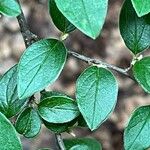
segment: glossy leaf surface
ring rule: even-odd
[[[64,123],[69,122],[76,118],[79,114],[79,111],[76,102],[70,98],[65,97],[61,96],[53,96],[55,97],[50,97],[43,100],[42,100],[38,106],[39,113],[42,118],[46,121],[50,123]]]
[[[150,122],[150,106],[142,106],[134,111],[132,115],[130,120],[129,121],[128,125],[125,130],[124,135],[124,144],[125,150],[148,150],[146,149],[150,148],[150,132],[149,128]]]
[[[108,117],[113,110],[116,104],[118,92],[118,85],[112,73],[106,69],[102,68],[99,68],[95,66],[93,66],[88,68],[80,75],[80,76],[77,81],[76,88],[76,97],[79,109],[85,120],[90,129],[93,130],[97,129]]]
[[[55,4],[55,0],[49,0],[49,12],[51,16],[53,22],[58,29],[64,33],[68,33],[76,29],[75,26],[70,23],[66,17],[64,17],[64,16],[57,7],[56,2]]]
[[[2,112],[5,116],[9,118],[15,115],[21,110],[25,103],[26,103],[27,99],[24,99],[20,100],[18,96],[17,87],[17,74],[18,76],[17,69],[17,65],[15,65],[15,66],[11,68],[11,69],[6,72],[0,80],[0,112]]]
[[[69,0],[71,1],[65,0],[55,0],[57,6],[62,13],[71,23],[88,36],[94,39],[96,39],[100,33],[100,32],[105,21],[105,17],[106,17],[108,1],[106,0],[92,0],[94,1],[88,0]]]
[[[149,13],[150,13],[150,0],[142,0],[144,1],[138,0],[131,0],[134,8],[135,8],[136,11],[139,17],[143,16]]]
[[[144,58],[139,61],[137,61],[133,67],[133,73],[135,78],[142,87],[146,92],[150,93],[150,57],[146,57]]]
[[[18,132],[19,133],[23,135],[28,138],[31,138],[35,136],[40,132],[41,126],[41,121],[38,114],[36,110],[30,107],[31,108],[26,108],[19,116],[17,119],[15,127]]]
[[[0,13],[5,14],[3,15],[11,16],[15,17],[19,15],[21,12],[20,8],[17,2],[15,1],[17,0],[0,0]]]
[[[131,51],[135,54],[137,54],[149,48],[150,44],[150,14],[142,17],[138,17],[131,3],[131,0],[125,0],[124,4],[123,4],[120,16],[119,27],[120,25],[120,32],[123,39],[126,45],[130,50]]]
[[[66,147],[66,150],[102,150],[102,148],[99,142],[94,139],[90,138],[78,138],[76,139],[72,139],[64,140],[64,143]]]
[[[66,60],[67,52],[66,48],[64,47],[63,43],[55,39],[45,39],[37,42],[33,44],[29,47],[27,49],[24,53],[20,60],[18,68],[19,72],[18,87],[18,92],[20,99],[25,98],[30,96],[34,94],[34,93],[44,89],[44,88],[50,84],[51,84],[57,79],[61,72],[64,66]]]
[[[41,93],[41,100],[42,100],[49,97],[58,96],[68,97],[68,98],[70,97],[65,94],[61,92],[55,91],[45,91]]]
[[[15,129],[8,119],[1,113],[0,114],[0,149],[3,150],[22,150],[22,148],[20,140],[18,137],[17,133]]]
[[[51,131],[55,133],[57,133],[68,132],[70,128],[71,127],[76,123],[76,119],[75,119],[71,121],[66,123],[58,123],[60,124],[56,123],[50,123],[46,121],[43,120],[44,125]]]

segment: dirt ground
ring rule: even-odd
[[[119,33],[118,23],[120,7],[123,1],[121,0],[110,0],[109,3],[109,9],[106,22],[103,29],[100,37],[94,41],[87,37],[77,30],[70,35],[66,42],[67,48],[75,50],[79,53],[83,54],[90,57],[102,59],[111,64],[114,64],[123,68],[127,68],[129,66],[132,56],[128,49],[126,48],[124,43]],[[134,109],[139,106],[149,104],[150,102],[150,96],[144,92],[136,83],[129,79],[115,72],[119,85],[119,90],[118,101],[115,110],[108,120],[100,126],[100,128],[93,133],[88,130],[84,128],[83,129],[79,128],[72,131],[78,137],[94,137],[102,143],[104,150],[123,150],[123,131],[129,116]],[[4,74],[9,68],[19,61],[21,55],[25,49],[24,43],[22,37],[20,33],[18,24],[16,19],[1,16],[0,21],[0,75]],[[60,36],[60,32],[55,28],[48,13],[47,4],[47,0],[23,0],[22,3],[23,9],[27,19],[30,28],[32,32],[36,34],[42,38],[48,38],[53,37],[57,38]],[[53,90],[57,90],[62,91],[69,95],[74,97],[75,89],[75,81],[82,71],[86,68],[87,64],[76,59],[71,57],[69,57],[66,65],[58,80],[51,86],[47,89]],[[36,138],[32,139],[26,139],[21,136],[24,147],[24,150],[36,150],[43,147],[50,147],[56,150],[54,135],[49,131],[43,127],[41,132]],[[71,138],[72,135],[66,133],[62,135],[65,138]]]

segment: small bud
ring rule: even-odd
[[[72,132],[70,132],[68,133],[74,137],[76,137],[76,135]]]

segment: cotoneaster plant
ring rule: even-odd
[[[60,150],[99,150],[103,149],[100,143],[91,138],[85,138],[63,139],[61,132],[68,132],[77,127],[86,127],[93,131],[99,128],[102,123],[109,118],[114,109],[117,102],[118,88],[117,80],[111,71],[113,70],[122,74],[136,82],[136,80],[146,93],[150,93],[150,56],[141,57],[143,52],[149,49],[150,45],[150,0],[125,0],[122,6],[120,14],[119,23],[120,32],[125,44],[132,54],[133,59],[129,68],[123,69],[112,65],[97,59],[90,58],[70,50],[63,44],[69,33],[75,30],[79,30],[94,40],[99,36],[106,18],[108,5],[108,0],[48,0],[49,13],[55,26],[62,32],[62,36],[58,39],[49,38],[47,39],[40,39],[29,30],[23,13],[19,1],[13,0],[0,0],[0,14],[8,16],[17,17],[21,32],[25,42],[26,48],[18,63],[7,71],[0,79],[0,150],[22,150],[22,145],[19,137],[19,133],[27,138],[32,138],[38,135],[43,124],[56,135],[57,142]],[[150,105],[139,107],[133,112],[125,129],[124,134],[124,150],[146,150],[150,148]],[[46,91],[45,88],[55,82],[59,77],[66,63],[68,54],[91,65],[83,71],[76,81],[76,92],[75,90],[76,99],[71,98],[70,96],[63,93],[52,91]],[[37,100],[34,96],[35,92],[40,92],[40,100]],[[16,121],[12,123],[10,119]]]

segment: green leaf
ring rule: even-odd
[[[150,44],[150,21],[149,23],[150,18],[150,14],[146,16],[142,17],[138,17],[131,3],[131,0],[126,0],[123,5],[122,8],[120,16],[120,22],[119,20],[120,30],[121,34],[124,41],[127,47],[135,54],[137,54],[149,48]],[[143,3],[142,1],[141,3]]]
[[[70,23],[66,17],[64,17],[64,16],[59,10],[57,7],[56,2],[55,4],[55,0],[49,0],[49,12],[53,21],[53,22],[58,29],[64,33],[68,33],[76,29],[75,26]]]
[[[139,17],[143,16],[149,13],[150,13],[150,0],[142,0],[144,1],[138,0],[131,0],[133,5],[133,7],[134,7],[136,12]]]
[[[30,107],[28,108],[27,108],[21,113],[17,119],[15,126],[15,127],[18,132],[19,133],[23,135],[28,138],[30,138],[34,137],[40,132],[41,126],[41,121],[39,116],[36,110]]]
[[[150,93],[150,57],[146,57],[144,58],[139,61],[137,61],[133,67],[133,73],[135,78],[142,87],[146,92]]]
[[[150,122],[150,106],[143,106],[135,110],[130,119],[128,125],[125,129],[124,136],[124,144],[125,150],[145,150],[149,148],[150,148],[150,132],[149,128]]]
[[[58,124],[54,123],[50,123],[44,120],[43,121],[44,125],[51,131],[56,133],[60,133],[64,132],[69,131],[70,128],[76,123],[76,119],[72,120],[71,122],[65,123],[58,123],[60,124],[56,123]]]
[[[71,0],[72,1],[64,0],[55,0],[57,6],[62,13],[71,23],[88,36],[94,39],[96,39],[100,33],[101,30],[105,21],[105,19],[107,11],[108,0]]]
[[[77,119],[75,119],[71,121],[66,123],[50,123],[44,120],[43,121],[44,125],[50,130],[53,132],[58,133],[60,133],[68,131],[70,127],[74,125],[76,123]],[[43,100],[43,99],[52,97],[57,96],[62,96],[67,98],[71,98],[70,97],[63,93],[56,91],[45,91],[41,93],[41,100]]]
[[[55,39],[45,39],[37,42],[31,45],[24,53],[20,60],[18,68],[19,71],[18,76],[18,92],[20,99],[22,99],[30,96],[34,94],[34,93],[44,89],[44,88],[50,84],[51,84],[57,79],[61,72],[63,68],[66,61],[67,51],[62,42],[59,41]]]
[[[40,104],[38,106],[39,113],[42,118],[46,121],[50,123],[64,123],[69,122],[74,119],[79,115],[79,111],[76,102],[74,101],[70,98],[65,97],[61,96],[53,96],[55,97],[51,97],[47,98],[40,102]]]
[[[17,69],[17,65],[15,65],[15,66],[11,68],[11,69],[6,72],[0,80],[0,112],[2,112],[5,116],[9,118],[15,115],[21,110],[25,103],[26,103],[27,99],[25,99],[19,100],[18,96],[17,87],[17,74],[18,76]]]
[[[18,16],[21,12],[20,8],[17,2],[15,1],[17,0],[0,0],[0,13],[1,13],[8,16],[14,16],[14,17]]]
[[[72,120],[71,122],[63,123],[58,123],[60,124],[56,123],[50,123],[44,120],[43,121],[44,125],[50,130],[53,132],[58,133],[60,133],[68,131],[70,127],[74,125],[76,123],[76,119]],[[68,98],[70,97],[65,94],[57,91],[45,91],[41,93],[41,100],[46,99],[44,98],[48,98],[56,96],[62,96]]]
[[[97,129],[108,117],[113,110],[116,104],[118,91],[118,85],[112,73],[106,69],[102,68],[99,68],[95,66],[93,66],[88,68],[80,75],[80,76],[77,81],[76,88],[76,97],[79,109],[85,120],[90,129],[93,130]]]
[[[66,147],[66,150],[102,150],[101,144],[96,140],[91,138],[78,138],[74,139],[66,139],[65,138],[64,143]]]
[[[22,150],[22,148],[20,140],[18,137],[17,133],[15,129],[8,119],[1,113],[0,114],[0,149],[3,150]]]
[[[56,91],[43,91],[45,92],[41,92],[41,100],[42,100],[49,97],[58,96],[68,97],[69,99],[69,96],[63,93]]]

